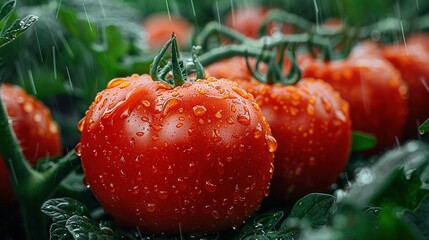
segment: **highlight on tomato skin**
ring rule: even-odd
[[[56,123],[52,118],[49,110],[44,104],[28,94],[20,87],[5,83],[1,85],[0,94],[7,111],[9,118],[12,122],[12,128],[19,142],[25,157],[33,166],[40,158],[57,156],[62,154],[62,147],[59,129]],[[8,171],[1,156],[0,157],[0,189],[0,207],[14,201],[14,195]]]
[[[86,181],[106,211],[121,225],[132,227],[138,226],[140,231],[147,233],[183,234],[197,232],[215,232],[224,231],[240,224],[258,209],[263,198],[268,195],[269,183],[272,177],[274,152],[277,146],[266,120],[251,94],[238,87],[236,83],[222,79],[209,78],[173,88],[166,83],[153,81],[149,75],[133,75],[126,78],[113,79],[104,91],[98,93],[86,116],[78,125],[83,134],[77,150],[81,158]]]
[[[349,103],[353,129],[374,135],[377,139],[377,145],[372,151],[379,151],[395,145],[397,141],[402,138],[405,123],[408,113],[408,89],[406,84],[402,79],[398,71],[378,53],[381,51],[375,46],[371,46],[371,44],[363,44],[353,50],[350,56],[346,59],[334,61],[326,61],[315,59],[307,55],[299,57],[299,63],[302,68],[303,73],[303,77],[310,77],[322,79],[332,85],[334,89],[338,91],[345,100]]]
[[[206,70],[211,76],[229,78],[235,80],[240,86],[253,95],[265,115],[278,144],[278,148],[275,153],[275,168],[270,197],[275,203],[283,203],[297,199],[308,193],[326,191],[330,185],[334,183],[346,165],[349,156],[351,144],[351,123],[348,105],[330,85],[320,80],[310,79],[302,79],[294,85],[269,84],[261,83],[253,79],[247,68],[244,58],[240,57],[233,57],[207,66]],[[250,64],[254,65],[254,59],[251,59]],[[267,67],[262,64],[262,71]]]
[[[168,15],[164,13],[154,14],[146,18],[142,23],[142,25],[146,34],[146,39],[148,46],[149,50],[157,51],[163,46],[165,42],[171,38],[171,34],[174,32],[176,36],[177,41],[180,48],[185,49],[189,48],[190,46],[193,29],[193,26],[185,19],[179,16],[172,15]]]

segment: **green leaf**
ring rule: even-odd
[[[352,152],[359,152],[369,150],[376,146],[377,141],[375,137],[373,135],[358,131],[353,131],[352,136]]]
[[[71,238],[71,236],[67,229],[66,230],[65,225],[66,221],[63,221],[59,222],[51,224],[50,231],[50,240],[67,240]]]
[[[240,240],[241,239],[262,239],[264,235],[268,232],[273,230],[274,228],[279,222],[283,216],[284,215],[283,211],[276,211],[274,212],[268,212],[258,215],[247,223],[242,229],[238,235]]]
[[[51,199],[45,202],[41,207],[41,211],[47,215],[52,219],[54,223],[62,221],[67,220],[74,215],[83,216],[89,216],[89,212],[88,208],[81,203],[73,199],[69,198],[54,198],[56,199]]]
[[[8,17],[10,13],[14,10],[16,5],[16,1],[14,0],[12,0],[7,2],[1,7],[0,14],[0,22]]]
[[[395,206],[403,208],[413,209],[417,207],[417,206],[424,197],[429,195],[429,190],[422,188],[422,183],[418,174],[415,170],[410,173],[405,174],[402,168],[394,172],[392,182],[385,188],[380,190],[377,197],[373,201],[376,205],[381,206],[387,202]]]
[[[113,239],[113,231],[109,228],[106,227],[100,228],[95,221],[85,216],[74,215],[67,220],[66,226],[67,230],[71,233],[74,239],[79,240],[95,239],[100,240],[109,239]]]
[[[23,19],[18,19],[7,29],[5,33],[3,33],[0,37],[0,47],[1,47],[14,40],[21,34],[35,23],[38,19],[38,17],[33,15],[29,15]]]
[[[313,227],[317,228],[326,225],[331,214],[331,210],[334,203],[334,198],[332,195],[317,193],[312,193],[307,195],[302,198],[297,202],[295,204],[288,218],[304,219],[308,221],[311,225]]]
[[[428,132],[429,130],[429,119],[427,119],[423,124],[419,126],[419,131],[422,132]]]

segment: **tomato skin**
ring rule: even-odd
[[[270,8],[254,5],[250,5],[246,6],[241,6],[237,8],[233,11],[228,14],[225,20],[225,25],[231,28],[240,33],[252,38],[258,38],[259,32],[260,29],[270,10]],[[281,32],[284,34],[293,33],[293,28],[290,24],[283,23],[281,27]],[[270,35],[280,27],[275,24],[271,23],[268,27],[267,34]]]
[[[193,29],[191,24],[185,19],[178,16],[163,14],[155,14],[146,18],[142,24],[146,33],[146,38],[149,50],[157,51],[163,47],[164,43],[170,39],[173,32],[175,33],[177,42],[180,48],[189,48]]]
[[[271,199],[279,203],[288,200],[295,200],[308,193],[324,191],[337,179],[347,162],[351,144],[351,126],[348,105],[331,86],[321,80],[307,79],[301,79],[297,84],[288,86],[277,84],[266,84],[253,80],[246,66],[245,60],[239,57],[235,57],[218,62],[205,68],[207,72],[216,77],[226,77],[231,78],[238,82],[239,86],[252,94],[265,115],[279,146],[275,153],[275,169],[271,187]],[[262,70],[267,67],[263,65]]]
[[[278,202],[291,199],[295,200],[311,192],[325,191],[330,185],[334,183],[346,166],[351,146],[351,123],[348,105],[332,87],[322,80],[308,79],[301,79],[297,84],[288,86],[279,84],[269,85],[253,81],[239,81],[239,85],[255,96],[256,101],[264,113],[279,146],[275,153],[275,169],[271,187],[272,198]]]
[[[9,117],[12,122],[12,127],[16,136],[19,141],[24,155],[31,165],[34,165],[38,159],[51,156],[62,155],[62,148],[59,130],[57,124],[52,120],[49,109],[39,101],[29,95],[20,87],[9,84],[2,84],[1,88],[1,97],[6,108]],[[3,191],[0,191],[0,206],[11,202],[15,199],[7,168],[3,160],[0,155],[0,187]]]
[[[419,135],[418,130],[418,126],[424,122],[425,120],[429,118],[429,111],[427,107],[429,100],[429,70],[428,66],[429,58],[429,44],[426,42],[418,42],[417,35],[406,47],[403,45],[391,45],[383,48],[383,56],[393,64],[400,73],[403,79],[407,84],[409,88],[409,114],[406,125],[405,134],[407,138],[415,138]]]
[[[138,226],[140,230],[148,233],[183,234],[194,232],[217,232],[239,225],[256,210],[267,193],[273,170],[273,152],[276,146],[268,125],[252,96],[236,86],[233,82],[211,78],[182,85],[173,89],[165,83],[153,81],[148,75],[134,75],[128,78],[112,80],[106,89],[99,93],[79,127],[82,131],[81,143],[76,147],[80,153],[86,180],[88,184],[104,208],[120,224],[132,227]]]
[[[332,85],[350,105],[350,110],[353,129],[372,134],[377,138],[377,145],[373,151],[378,151],[394,145],[397,138],[401,138],[408,112],[407,99],[407,87],[396,70],[389,63],[376,53],[370,53],[369,49],[377,49],[368,45],[356,50],[348,59],[328,62],[314,59],[310,57],[303,57],[299,60],[303,73],[303,77],[312,77],[322,79]]]

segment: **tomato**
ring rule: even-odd
[[[399,71],[404,81],[408,84],[409,90],[409,116],[407,120],[405,133],[407,137],[415,138],[419,135],[418,130],[418,126],[424,122],[425,120],[429,118],[429,111],[427,107],[429,100],[429,70],[428,66],[429,58],[428,44],[424,42],[419,43],[416,37],[411,44],[407,44],[407,46],[401,45],[392,45],[384,47],[383,52],[383,56],[393,64]]]
[[[98,94],[86,115],[79,125],[83,137],[76,149],[80,153],[86,181],[106,211],[113,216],[119,224],[138,228],[143,232],[174,234],[196,232],[217,232],[239,225],[253,213],[267,194],[273,170],[273,155],[276,145],[264,116],[252,96],[231,81],[214,79],[198,80],[173,88],[166,83],[154,81],[147,75],[132,75],[131,77],[115,79],[108,84],[107,88]]]
[[[364,44],[354,50],[350,57],[344,60],[330,61],[326,62],[308,57],[301,57],[300,62],[304,77],[312,77],[322,79],[332,85],[350,105],[350,110],[353,129],[372,134],[377,138],[377,145],[373,151],[377,151],[392,146],[396,143],[396,139],[401,137],[408,112],[407,99],[407,87],[397,70],[385,60],[376,52],[378,47],[368,44]]]
[[[171,35],[174,31],[179,47],[184,48],[189,47],[192,33],[193,29],[191,24],[185,19],[178,16],[163,14],[156,14],[150,16],[146,18],[142,24],[146,33],[146,38],[148,46],[150,50],[158,51],[163,46],[165,42],[171,38]]]
[[[308,193],[324,191],[335,182],[347,163],[351,145],[351,124],[348,105],[331,86],[321,80],[303,79],[294,85],[287,86],[279,84],[265,84],[251,79],[250,74],[245,66],[244,58],[235,57],[211,65],[206,68],[207,72],[217,77],[227,77],[232,78],[238,82],[240,86],[252,94],[266,117],[279,146],[275,153],[275,167],[271,190],[272,199],[282,203],[286,200],[296,199]]]
[[[48,108],[31,96],[27,94],[24,90],[19,87],[8,84],[2,84],[0,90],[2,99],[9,117],[12,122],[12,127],[25,156],[31,165],[34,165],[39,158],[50,157],[62,154],[62,146],[58,126],[52,119]],[[0,186],[2,190],[0,192],[0,206],[13,201],[14,196],[9,174],[3,160],[0,155]]]
[[[235,9],[229,13],[225,20],[225,25],[249,37],[254,38],[258,38],[260,28],[261,28],[263,23],[271,9],[266,7],[252,5],[246,6],[241,6]],[[280,26],[273,23],[268,26],[267,34],[270,35],[281,27],[281,32],[285,34],[292,33],[294,28],[291,25],[284,23]]]

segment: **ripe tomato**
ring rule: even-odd
[[[171,38],[172,31],[176,36],[177,41],[180,48],[185,48],[189,47],[191,41],[191,37],[193,29],[191,24],[186,20],[178,16],[169,15],[163,14],[156,14],[150,16],[146,18],[142,24],[146,33],[147,43],[150,50],[158,51],[163,46],[165,42]]]
[[[263,22],[267,16],[270,10],[269,8],[260,6],[252,5],[240,7],[229,13],[225,20],[225,25],[249,37],[253,38],[257,38],[259,34],[259,31],[262,26]],[[292,33],[294,28],[288,24],[284,23],[281,24],[281,32],[285,34]],[[270,35],[276,31],[280,28],[277,24],[272,23],[268,27],[267,34]]]
[[[28,95],[24,90],[19,87],[8,84],[2,84],[0,89],[1,96],[7,111],[9,117],[12,122],[12,126],[15,134],[20,143],[23,153],[31,165],[35,164],[37,160],[44,157],[60,155],[62,152],[62,148],[59,131],[57,125],[52,119],[48,108],[31,96]],[[14,199],[14,196],[9,174],[3,160],[0,155],[0,186],[2,190],[0,192],[0,205],[10,202]]]
[[[99,93],[79,126],[82,131],[82,139],[76,150],[80,153],[86,180],[88,184],[108,213],[112,215],[119,224],[138,228],[144,232],[174,234],[196,232],[209,232],[222,231],[240,224],[258,208],[262,200],[267,194],[273,170],[273,153],[276,147],[276,142],[270,134],[270,128],[252,96],[230,81],[212,78],[197,81],[173,88],[165,83],[154,81],[147,75],[134,75],[127,78],[114,79],[108,85],[106,89]]]
[[[336,180],[347,163],[351,145],[351,123],[349,115],[348,105],[331,86],[321,80],[303,79],[294,85],[288,86],[277,84],[265,84],[251,79],[250,74],[246,67],[237,67],[246,65],[244,59],[236,57],[219,62],[207,67],[205,71],[217,77],[232,77],[238,82],[240,86],[252,94],[266,117],[279,146],[275,153],[275,167],[274,176],[271,187],[273,199],[279,201],[287,199],[296,199],[310,192],[326,190]],[[239,70],[244,71],[239,74]]]
[[[429,58],[429,44],[425,42],[418,42],[417,38],[414,38],[413,43],[406,45],[408,46],[400,45],[392,45],[384,47],[383,52],[383,56],[393,64],[400,73],[404,81],[408,84],[409,90],[409,116],[407,120],[405,133],[407,137],[414,138],[418,137],[418,126],[424,122],[425,120],[429,118],[429,111],[427,107],[429,100],[429,70],[428,66]]]
[[[332,85],[350,105],[350,110],[353,127],[353,129],[358,130],[372,134],[377,138],[377,145],[374,151],[390,147],[394,144],[397,137],[401,138],[408,110],[407,101],[407,88],[400,75],[393,67],[376,52],[377,48],[373,45],[367,44],[355,49],[349,59],[326,62],[308,57],[301,57],[300,62],[304,77],[312,77],[322,79]]]

